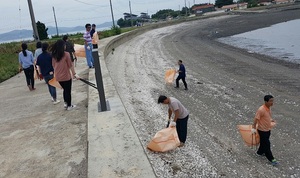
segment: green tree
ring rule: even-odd
[[[247,2],[248,4],[248,8],[254,7],[258,6],[258,0],[242,0],[242,2]]]
[[[219,9],[220,8],[225,5],[228,5],[233,4],[233,0],[216,0],[215,3],[215,7],[216,5]]]
[[[47,34],[48,28],[46,28],[45,24],[40,22],[39,20],[37,23],[36,23],[39,36],[40,40],[49,39],[48,36],[48,32]]]
[[[117,25],[121,27],[121,28],[126,27],[131,27],[131,20],[125,20],[122,18],[121,18],[117,21]],[[133,26],[135,26],[137,24],[137,20],[133,20]]]
[[[121,26],[119,27],[124,27],[125,26],[125,22],[123,18],[121,18],[117,21],[117,25]]]
[[[177,17],[179,14],[173,10],[169,9],[163,9],[165,10],[160,10],[155,14],[154,14],[150,17],[153,19],[165,19],[169,16],[173,17]]]

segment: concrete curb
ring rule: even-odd
[[[99,52],[101,69],[106,99],[108,99],[111,110],[103,112],[98,112],[99,95],[97,90],[89,86],[88,117],[88,177],[92,178],[105,177],[129,177],[146,178],[156,177],[152,167],[138,137],[122,102],[116,90],[105,63],[103,55],[107,43],[113,39],[117,39],[121,37],[115,37],[101,40],[99,46]],[[94,69],[91,69],[89,75],[89,81],[96,83],[94,73]]]

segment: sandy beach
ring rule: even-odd
[[[245,50],[239,49],[217,42],[216,39],[272,25],[277,23],[300,18],[299,5],[288,8],[272,9],[267,11],[232,14],[179,24],[150,31],[131,40],[117,48],[106,60],[111,76],[149,158],[158,177],[276,177],[300,177],[300,170],[298,163],[300,151],[299,146],[300,142],[298,128],[299,123],[298,116],[300,111],[299,106],[300,78],[299,65],[282,61],[263,55],[249,53]],[[167,108],[157,104],[157,97],[161,94],[174,97],[180,100],[190,111],[190,118],[188,126],[188,137],[186,145],[182,148],[163,154],[154,153],[146,149],[146,145],[156,132],[166,126]],[[280,163],[278,167],[272,167],[266,158],[259,158],[255,156],[255,150],[244,145],[237,129],[237,124],[252,124],[256,110],[263,104],[263,96],[267,94],[272,94],[275,98],[275,103],[272,111],[273,117],[278,123],[272,132],[271,139],[273,153]],[[180,89],[176,89],[171,85],[166,85],[163,78],[165,70],[169,68],[177,68],[177,62],[180,58],[187,68],[187,79],[189,90],[185,91],[182,84]]]

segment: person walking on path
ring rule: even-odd
[[[96,25],[94,24],[92,24],[92,28],[90,32],[90,33],[92,40],[93,49],[97,49],[98,47],[98,35],[96,29]]]
[[[40,54],[42,54],[42,42],[38,41],[36,44],[36,49],[34,53],[34,57],[35,63],[37,59]]]
[[[187,124],[189,116],[188,110],[182,105],[180,101],[173,97],[167,97],[163,95],[160,95],[158,99],[158,104],[162,103],[163,104],[167,104],[169,108],[168,109],[168,116],[169,120],[167,126],[168,127],[175,127],[176,125],[176,128],[180,142],[179,148],[180,147],[184,146],[186,140],[187,134]],[[171,117],[174,112],[174,117],[172,121],[171,118]]]
[[[39,76],[41,76],[39,72],[38,71],[37,67],[36,66],[36,62],[38,57],[42,52],[42,42],[38,41],[36,44],[36,49],[34,53],[34,59],[35,63],[34,61],[35,67],[34,65],[36,72],[37,78],[41,80],[44,79]]]
[[[22,52],[19,53],[19,70],[20,72],[23,68],[26,78],[27,85],[30,91],[35,90],[34,85],[34,61],[33,54],[31,51],[27,50],[28,47],[26,43],[22,43],[21,48],[22,46]]]
[[[67,110],[71,110],[76,107],[76,105],[72,105],[71,100],[71,98],[72,78],[76,78],[76,74],[74,68],[72,67],[72,63],[71,58],[68,52],[65,51],[65,43],[63,40],[59,40],[51,46],[50,50],[52,53],[52,65],[54,69],[54,75],[56,79],[62,87],[63,89],[64,106]]]
[[[90,32],[91,30],[91,24],[87,24],[85,25],[86,31],[83,35],[84,41],[84,45],[86,54],[87,66],[88,64],[89,68],[93,68],[94,66],[94,60],[92,54],[92,50],[93,48],[92,44],[92,40]]]
[[[65,40],[66,47],[65,51],[66,51],[70,54],[71,60],[73,63],[73,65],[71,66],[75,67],[74,63],[75,64],[76,64],[77,58],[75,52],[74,46],[68,39],[68,35],[64,35],[63,38],[64,42]]]
[[[52,57],[50,53],[47,50],[49,46],[49,44],[47,43],[43,43],[42,46],[42,54],[39,55],[37,59],[36,64],[38,67],[39,74],[41,75],[40,78],[44,78],[45,82],[47,83],[49,92],[51,96],[53,104],[57,104],[61,102],[58,100],[57,99],[56,88],[53,86],[49,84],[49,80],[53,79],[54,71],[52,64]]]
[[[178,71],[177,71],[179,75],[178,76],[176,79],[176,87],[174,88],[179,88],[179,80],[181,79],[184,84],[185,88],[185,90],[188,90],[187,84],[185,80],[186,74],[185,66],[182,64],[182,60],[180,60],[178,61],[179,69]]]
[[[277,160],[273,157],[273,155],[271,151],[271,146],[269,138],[270,138],[272,125],[276,124],[275,123],[271,116],[271,106],[273,106],[273,101],[274,99],[272,95],[268,95],[264,96],[264,102],[265,102],[262,106],[261,105],[257,111],[254,119],[252,133],[256,133],[256,127],[260,138],[260,143],[259,148],[256,154],[261,156],[265,155],[268,160],[273,164],[271,165],[276,165],[278,164]]]

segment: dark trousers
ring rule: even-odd
[[[258,130],[258,131],[260,138],[260,144],[259,148],[257,152],[257,154],[261,154],[259,155],[265,154],[265,155],[270,162],[274,159],[274,158],[271,151],[271,146],[269,138],[270,138],[271,132],[272,131],[262,131]]]
[[[26,78],[27,85],[32,87],[33,89],[34,87],[34,68],[32,64],[29,68],[24,69],[24,71]]]
[[[176,78],[176,87],[179,87],[179,80],[181,79],[184,84],[184,85],[187,90],[187,84],[185,80],[185,77],[179,76]]]
[[[176,128],[177,132],[180,142],[185,143],[187,135],[187,124],[189,116],[190,115],[186,115],[188,116],[182,119],[177,119],[176,124]],[[169,123],[171,122],[168,122],[167,127],[169,127]]]
[[[67,106],[71,106],[71,93],[72,79],[71,80],[65,81],[59,81],[59,83],[62,87],[63,89],[63,94],[64,102],[67,103]]]

